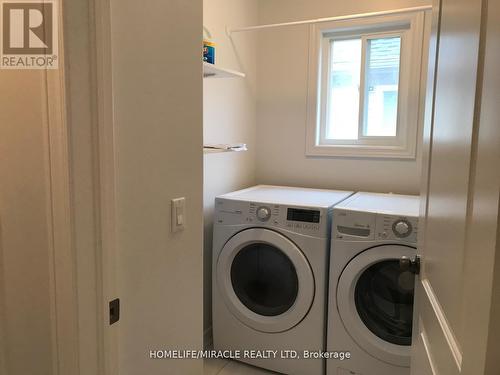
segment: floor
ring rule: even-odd
[[[209,360],[205,360],[204,365],[204,375],[275,375],[279,373],[277,373],[268,371],[252,366],[241,363],[236,361],[215,359],[211,359]]]

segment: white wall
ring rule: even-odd
[[[46,97],[42,71],[16,70],[0,70],[0,267],[0,374],[51,374],[55,369],[53,341],[55,337],[52,314],[54,285],[52,264],[51,241],[49,234],[50,203],[49,198],[47,126],[44,117],[44,110]]]
[[[420,148],[416,160],[405,161],[399,160],[305,157],[305,139],[308,60],[308,25],[274,29],[258,32],[258,90],[257,171],[257,182],[264,183],[329,188],[418,194],[420,171]],[[283,22],[394,9],[426,5],[431,4],[430,0],[361,0],[357,1],[343,0],[334,1],[326,0],[259,0],[259,24]],[[423,84],[427,74],[422,74]]]
[[[117,159],[118,280],[121,300],[121,319],[119,323],[119,371],[121,375],[154,374],[199,374],[203,370],[201,361],[149,359],[149,351],[156,349],[200,349],[202,345],[202,216],[202,97],[202,66],[201,57],[202,1],[151,0],[143,2],[132,0],[112,0],[111,8],[114,107]],[[186,230],[174,234],[170,233],[170,200],[178,197],[186,197]]]
[[[256,34],[235,35],[232,41],[228,38],[225,31],[226,25],[252,25],[257,23],[257,0],[204,0],[204,24],[211,32],[216,45],[216,63],[221,66],[246,73],[245,79],[204,79],[204,143],[247,143],[249,152],[208,154],[204,155],[204,224],[205,228],[204,243],[204,308],[206,341],[210,341],[211,313],[211,277],[213,205],[215,196],[255,184],[255,158],[256,106],[255,101],[256,79]]]

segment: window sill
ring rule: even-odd
[[[416,158],[416,151],[414,148],[410,149],[398,146],[390,146],[344,145],[316,145],[307,147],[306,152],[306,156],[315,157],[335,157],[358,158],[370,158],[393,159],[401,159],[410,160]]]

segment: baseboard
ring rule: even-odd
[[[205,330],[203,336],[203,345],[205,350],[210,349],[213,347],[213,343],[212,326],[211,326],[206,329]]]

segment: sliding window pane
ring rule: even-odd
[[[359,109],[359,94],[361,62],[361,38],[356,39],[342,40],[332,40],[330,47],[330,72],[329,93],[327,106],[326,139],[343,140],[350,140],[358,138]]]
[[[397,136],[398,92],[400,65],[401,37],[385,37],[387,38],[369,39],[367,45],[367,57],[365,77],[365,93],[364,136]]]

